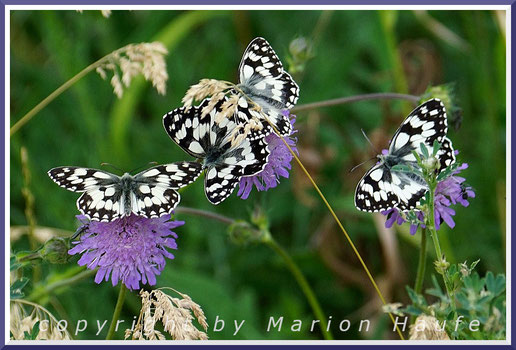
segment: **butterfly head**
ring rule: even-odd
[[[120,183],[122,190],[130,190],[133,182],[133,176],[128,173],[124,173],[124,174],[120,179]]]

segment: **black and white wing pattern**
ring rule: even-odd
[[[440,143],[441,147],[437,154],[441,170],[455,162],[455,156],[451,141],[446,137],[447,131],[447,121],[445,107],[439,99],[432,99],[415,108],[404,121],[393,136],[387,154],[379,155],[379,162],[368,171],[358,183],[355,193],[355,205],[359,210],[371,212],[385,211],[395,207],[402,211],[410,211],[417,207],[428,188],[424,179],[413,173],[397,171],[391,167],[399,164],[417,167],[417,162],[412,151],[416,151],[420,155],[420,144],[424,143],[431,155],[435,139]]]
[[[287,136],[291,134],[292,128],[289,118],[285,111],[291,109],[297,102],[299,95],[299,88],[291,76],[284,69],[278,57],[270,45],[264,38],[258,37],[253,40],[248,46],[245,51],[239,66],[239,82],[238,86],[247,96],[261,107],[262,111],[277,129],[282,136]],[[270,126],[259,112],[251,109],[246,98],[241,95],[237,115],[239,124],[248,122],[249,115],[255,117],[259,120],[263,120],[263,128],[261,132],[251,136],[262,137],[271,132]]]
[[[77,209],[90,220],[108,222],[133,213],[137,215],[152,218],[171,213],[180,201],[180,196],[177,190],[193,182],[202,173],[202,166],[194,162],[178,162],[173,164],[160,165],[143,171],[133,176],[127,173],[121,177],[101,170],[77,167],[59,167],[51,169],[48,174],[52,180],[65,189],[75,192],[84,192],[77,201]]]
[[[163,124],[166,131],[173,141],[179,145],[184,151],[193,156],[203,160],[202,165],[205,170],[205,193],[209,201],[214,204],[218,204],[226,199],[233,191],[241,177],[253,175],[263,170],[268,160],[269,150],[264,139],[254,139],[244,138],[235,144],[233,134],[237,124],[230,118],[223,118],[220,122],[216,122],[216,117],[224,100],[220,101],[205,118],[201,118],[201,111],[209,103],[209,99],[205,99],[200,105],[188,108],[180,107],[166,114],[163,118]]]

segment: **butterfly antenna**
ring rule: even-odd
[[[353,172],[355,170],[359,167],[366,163],[375,159],[377,157],[373,157],[369,159],[365,161],[364,161],[361,163],[355,166],[350,170],[349,169],[349,173]]]
[[[99,165],[103,166],[107,166],[111,167],[116,170],[122,173],[123,173],[123,170],[114,165],[110,163],[104,162],[103,162]]]
[[[371,141],[368,137],[363,129],[361,129],[361,131],[364,137],[370,145],[374,151],[378,154],[380,154]]]
[[[135,172],[139,171],[144,168],[148,166],[154,166],[158,164],[158,163],[154,161],[150,161],[152,162],[149,162],[145,165],[143,165],[131,170],[130,172],[131,174]]]

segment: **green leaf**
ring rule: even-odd
[[[437,153],[441,147],[441,144],[436,140],[438,139],[434,140],[433,147],[433,151],[432,153],[434,157],[435,155],[436,157]]]
[[[426,293],[437,297],[444,301],[445,300],[447,300],[447,297],[443,292],[439,284],[435,275],[432,275],[431,277],[434,288],[428,289],[427,288]]]
[[[31,340],[36,340],[37,337],[39,333],[39,325],[40,321],[37,321],[34,325],[31,332]]]
[[[419,154],[415,151],[413,149],[412,153],[416,159],[418,164],[421,166],[421,158]]]
[[[427,305],[427,303],[424,297],[424,296],[421,295],[416,293],[413,289],[408,286],[406,286],[407,294],[408,292],[409,297],[414,304],[421,307],[426,307]]]
[[[16,256],[10,256],[10,271],[12,271],[16,270],[22,266],[17,260]]]
[[[497,296],[505,290],[506,285],[505,276],[501,274],[500,274],[495,278],[492,272],[490,271],[488,272],[487,272],[485,280],[486,284],[487,290],[493,294],[493,296]]]
[[[425,144],[424,143],[420,143],[420,147],[421,153],[424,157],[425,159],[429,158],[429,155],[428,150]]]
[[[18,299],[24,297],[25,294],[21,291],[26,285],[29,281],[29,279],[25,277],[22,277],[14,282],[10,287],[10,298],[13,299]]]

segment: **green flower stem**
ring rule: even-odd
[[[422,289],[424,278],[426,268],[427,244],[427,229],[422,227],[421,232],[421,237],[419,257],[418,264],[416,279],[414,287],[414,291],[418,294],[422,294]]]
[[[315,316],[320,322],[320,327],[324,337],[327,340],[334,340],[332,333],[328,328],[325,315],[313,291],[308,282],[296,263],[288,253],[275,241],[268,231],[263,238],[263,242],[266,244],[280,256],[281,256],[303,292],[311,307]]]
[[[428,181],[429,189],[429,200],[427,216],[428,217],[427,224],[427,228],[430,232],[433,241],[436,254],[436,262],[439,263],[445,260],[443,255],[441,249],[437,232],[435,226],[435,209],[434,207],[435,193],[437,182],[434,175],[431,180],[432,181]],[[443,279],[448,296],[450,300],[450,304],[454,312],[456,311],[454,296],[450,281],[449,280],[445,268],[439,268],[438,271],[443,277]]]
[[[262,242],[266,244],[284,260],[289,270],[302,290],[310,305],[315,316],[320,320],[321,330],[323,335],[326,340],[332,340],[334,339],[331,331],[327,331],[327,319],[324,314],[316,296],[302,272],[290,255],[276,242],[268,231],[264,232],[259,232],[255,230],[258,234],[262,235]],[[226,217],[222,215],[203,210],[180,206],[175,209],[175,213],[182,213],[205,217],[214,220],[230,225],[235,224],[236,220]]]
[[[122,308],[124,302],[127,289],[123,283],[121,283],[120,291],[118,297],[117,301],[109,329],[105,340],[112,340],[115,332],[116,325],[118,321]]]
[[[326,107],[356,102],[368,100],[391,99],[400,99],[409,101],[414,104],[418,104],[420,100],[419,96],[397,93],[370,93],[372,94],[367,94],[351,96],[316,102],[296,106],[291,109],[291,113],[296,113],[302,111],[314,109],[322,107]]]

